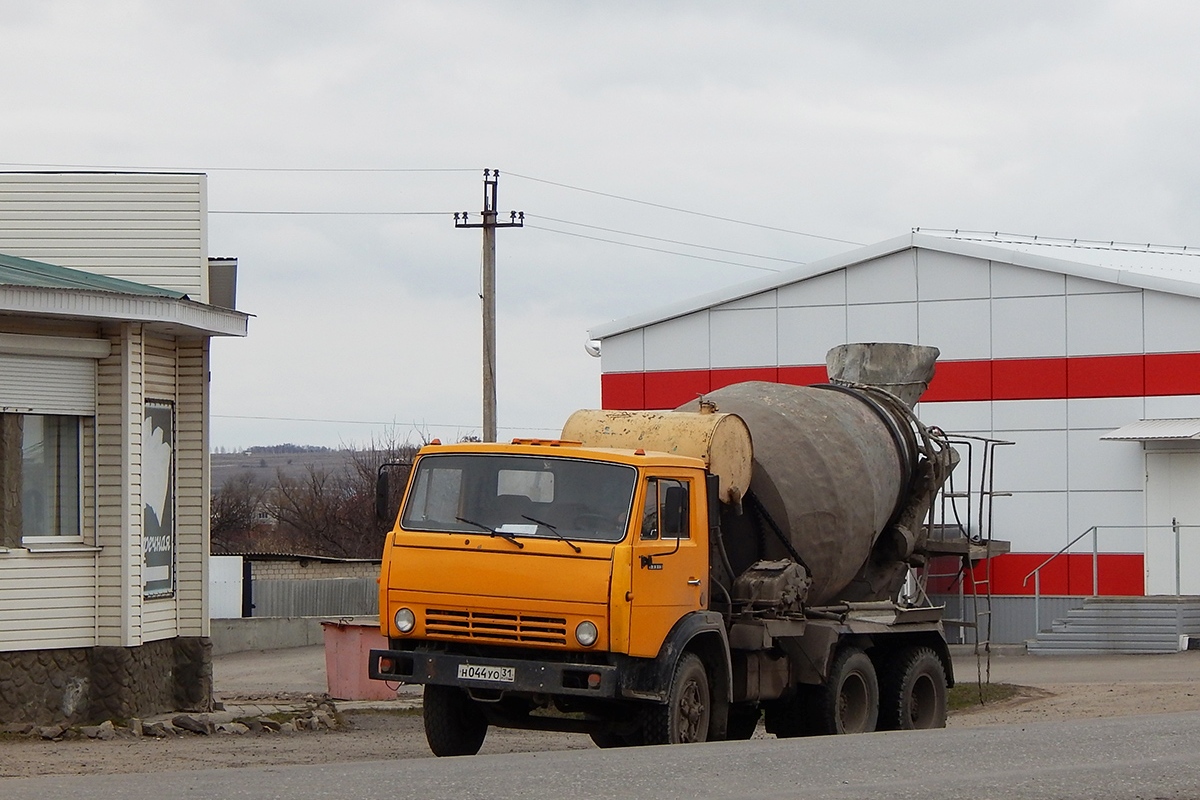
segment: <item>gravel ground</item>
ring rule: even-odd
[[[200,736],[191,734],[160,739],[119,737],[109,740],[40,741],[23,737],[0,737],[0,777],[25,777],[64,774],[124,773],[248,766],[325,763],[431,757],[426,745],[419,710],[398,708],[406,703],[339,703],[344,727],[331,731]],[[1161,656],[994,656],[990,666],[991,680],[1024,687],[1013,699],[951,715],[949,726],[979,726],[1200,710],[1200,651]],[[325,692],[324,657],[321,647],[220,656],[214,662],[215,695],[226,703],[286,701]],[[481,752],[492,754],[588,748],[594,747],[587,736],[492,729]],[[974,657],[962,656],[955,661],[959,683],[973,682],[978,671]],[[405,689],[401,696],[411,698],[417,692]]]

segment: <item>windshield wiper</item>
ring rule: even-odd
[[[523,514],[521,516],[525,519],[547,528],[559,539],[568,544],[577,554],[582,552],[580,547],[575,544],[560,533],[554,525],[527,515]]]
[[[520,542],[511,534],[491,527],[478,522],[461,517],[455,517],[455,520],[471,525],[488,532],[493,537],[498,536],[509,541],[514,544],[520,549],[524,549],[524,544]]]

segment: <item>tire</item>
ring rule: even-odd
[[[925,645],[900,650],[892,654],[882,666],[880,680],[880,705],[879,728],[883,730],[909,730],[941,728],[945,727],[947,715],[947,684],[944,666],[933,649]]]
[[[840,651],[830,668],[827,684],[820,692],[818,707],[818,721],[824,733],[835,734],[864,733],[876,730],[879,717],[879,684],[874,666],[870,658],[859,648],[847,647]]]
[[[463,691],[454,687],[427,684],[424,689],[423,702],[423,719],[427,741],[432,752],[438,757],[472,755],[478,754],[486,736],[488,724],[485,716],[476,703]]]
[[[727,725],[727,740],[747,740],[751,738],[756,730],[761,713],[757,705],[738,705],[730,707]]]
[[[684,653],[677,664],[669,691],[667,704],[653,706],[646,711],[643,726],[643,733],[646,744],[672,744],[702,742],[707,741],[711,712],[711,694],[708,676],[701,660],[694,653]]]

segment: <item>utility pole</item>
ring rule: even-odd
[[[481,294],[483,327],[483,442],[497,442],[496,399],[496,285],[495,266],[496,228],[523,227],[524,212],[510,212],[510,222],[497,222],[497,205],[499,170],[485,169],[483,179],[483,207],[480,223],[470,223],[468,212],[454,213],[455,228],[481,228],[483,233]]]

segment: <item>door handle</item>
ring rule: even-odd
[[[698,586],[701,584],[701,580],[697,578],[691,578],[687,580],[687,584],[693,586]]]

